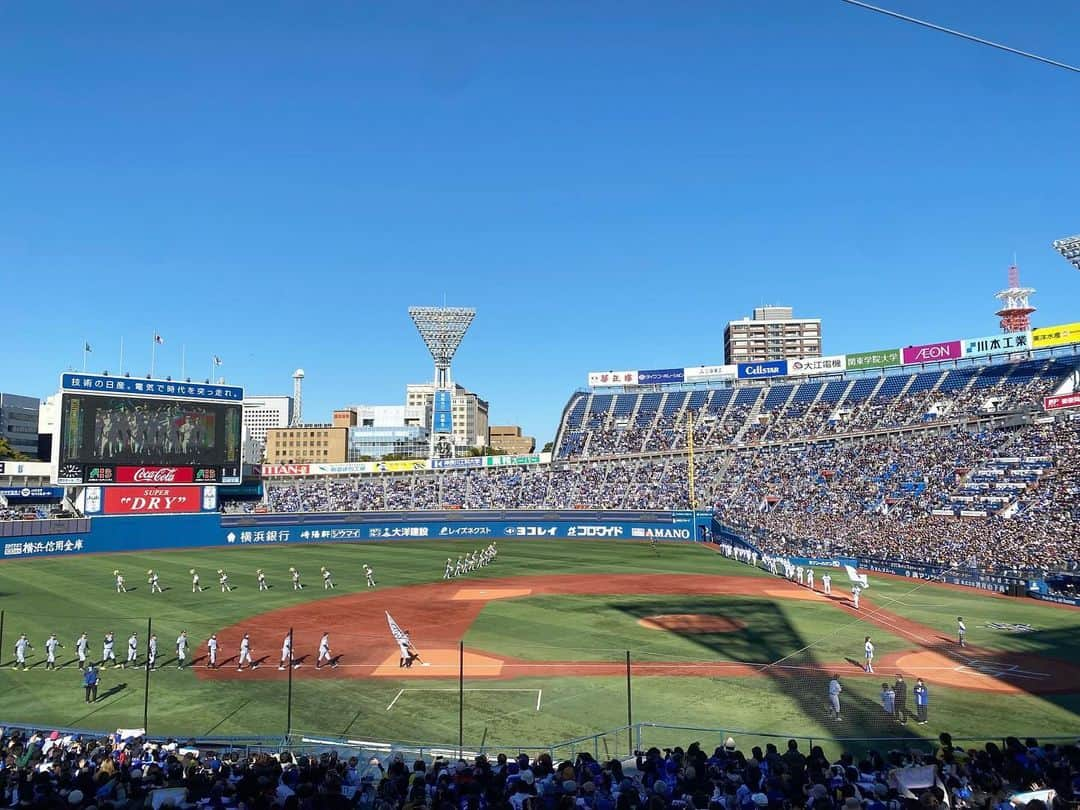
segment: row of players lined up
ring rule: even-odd
[[[495,561],[498,553],[496,542],[492,541],[487,547],[467,553],[463,555],[459,555],[456,562],[451,558],[447,558],[443,580],[450,579],[470,573]]]
[[[114,668],[139,667],[139,635],[134,631],[127,639],[127,660],[117,660],[115,632],[107,632],[103,639],[101,660],[96,663],[89,659],[89,639],[84,631],[74,643],[79,669],[84,671],[94,667],[103,667],[111,663]],[[28,664],[28,655],[34,648],[26,634],[21,634],[15,643],[13,668],[25,671],[34,664]],[[65,648],[53,632],[45,642],[45,670],[61,670],[65,665],[56,663],[57,651]],[[336,668],[338,663],[331,650],[328,631],[321,635],[316,661],[316,669],[321,669],[324,661],[332,668]],[[240,641],[237,670],[243,670],[245,662],[251,670],[259,667],[259,662],[253,660],[249,635],[245,633]],[[177,669],[184,669],[188,659],[189,640],[186,629],[180,633],[175,642]],[[301,665],[292,655],[292,634],[286,634],[282,646],[279,670],[284,670],[291,666],[296,669]],[[159,644],[156,634],[151,634],[147,644],[147,654],[143,664],[152,671],[158,668]],[[206,667],[212,669],[219,668],[218,654],[219,646],[216,634],[212,634],[207,641]]]
[[[151,593],[164,593],[158,572],[150,568],[147,572],[147,580]],[[231,592],[234,588],[230,581],[229,573],[223,569],[217,569],[218,582],[222,593]],[[332,573],[326,566],[319,568],[324,590],[328,590],[336,588]],[[129,592],[124,574],[119,570],[113,570],[116,593],[125,593]],[[268,591],[271,587],[264,570],[260,568],[255,571],[258,591]],[[293,590],[304,590],[300,571],[294,567],[289,567],[289,572]],[[202,586],[200,574],[193,568],[188,571],[192,578],[192,593],[199,593],[207,590]],[[362,568],[366,579],[367,587],[372,588],[376,586],[373,568],[363,563]]]

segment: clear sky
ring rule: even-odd
[[[81,368],[83,340],[91,342],[90,369],[117,371],[122,336],[126,371],[147,372],[153,332],[161,332],[157,371],[178,376],[183,345],[190,376],[206,377],[214,353],[227,380],[256,393],[289,393],[293,368],[306,369],[305,418],[322,422],[341,404],[403,402],[405,383],[430,379],[432,364],[406,313],[408,306],[447,303],[479,310],[455,362],[455,378],[490,400],[493,423],[520,423],[542,443],[552,437],[567,397],[593,369],[664,367],[723,362],[722,324],[762,303],[791,304],[799,315],[823,317],[826,354],[993,333],[995,300],[1015,251],[1026,283],[1038,288],[1036,324],[1080,320],[1080,275],[1050,249],[1051,240],[1080,231],[1080,76],[896,22],[833,0],[715,0],[709,3],[605,2],[580,3],[42,2],[18,1],[0,5],[0,278],[4,300],[0,390],[45,396],[66,367]],[[1080,2],[1011,3],[976,0],[888,0],[897,9],[1072,63],[1080,62]]]

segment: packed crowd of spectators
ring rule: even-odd
[[[61,735],[57,732],[0,732],[0,805],[63,810],[129,810],[157,807],[271,810],[655,810],[937,810],[942,807],[978,810],[1047,810],[1070,807],[1080,789],[1080,748],[1012,738],[964,750],[943,733],[929,751],[924,745],[829,758],[819,745],[803,749],[792,739],[781,750],[774,744],[742,750],[730,736],[710,752],[697,742],[671,749],[650,748],[625,759],[596,760],[587,752],[559,761],[548,753],[413,759],[399,753],[363,760],[329,751],[318,754],[213,752],[177,744]]]

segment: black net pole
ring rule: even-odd
[[[150,674],[151,670],[150,651],[150,646],[152,634],[152,618],[148,617],[146,641],[145,681],[144,690],[144,698],[143,727],[144,733],[148,733],[148,713],[150,689]]]
[[[626,686],[627,708],[627,719],[628,735],[632,724],[632,700],[631,677],[631,658],[630,651],[626,650]]]
[[[291,737],[292,717],[293,674],[293,662],[295,654],[293,647],[293,628],[290,626],[289,635],[288,679],[287,706],[286,741]]]
[[[459,643],[459,758],[463,757],[463,722],[464,674],[463,639]]]

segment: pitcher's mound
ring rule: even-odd
[[[698,614],[662,614],[646,617],[638,620],[638,624],[649,629],[662,630],[684,633],[721,633],[732,632],[745,628],[745,624],[737,620],[721,616]]]

